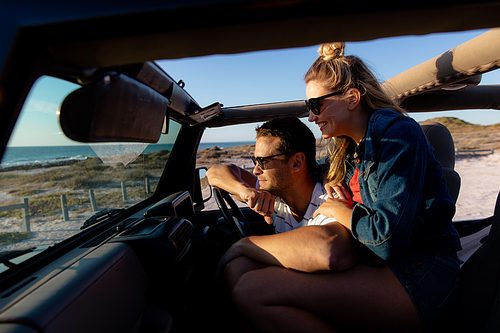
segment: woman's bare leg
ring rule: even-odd
[[[409,295],[389,268],[375,268],[359,263],[345,272],[316,274],[303,273],[272,266],[256,270],[251,270],[243,274],[237,280],[231,294],[234,302],[249,322],[260,331],[315,332],[332,332],[346,330],[353,331],[362,330],[390,332],[394,331],[421,332],[420,320]]]
[[[253,260],[243,256],[235,259],[228,263],[225,268],[223,273],[224,277],[224,283],[227,290],[232,290],[241,276],[250,271],[265,268],[270,266]]]

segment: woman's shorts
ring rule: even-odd
[[[418,312],[424,332],[434,332],[447,327],[453,317],[454,305],[456,302],[460,268],[459,264],[459,260],[455,252],[448,254],[418,255],[409,255],[403,258],[389,261],[387,264],[408,291]]]

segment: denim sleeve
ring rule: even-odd
[[[413,231],[423,223],[419,217],[419,211],[422,204],[423,189],[425,177],[426,164],[428,160],[428,152],[427,142],[418,124],[409,120],[393,122],[389,127],[383,124],[374,124],[370,139],[374,145],[372,163],[364,161],[364,181],[360,182],[361,186],[368,187],[361,191],[367,194],[363,197],[363,204],[355,205],[351,219],[351,225],[353,236],[379,257],[386,260],[402,252],[408,247]]]

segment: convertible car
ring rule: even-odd
[[[500,86],[481,85],[481,76],[500,68],[500,1],[460,1],[426,4],[396,4],[366,3],[361,7],[324,1],[289,0],[123,1],[50,1],[5,1],[0,4],[0,152],[3,157],[0,172],[0,332],[158,332],[239,331],[243,329],[214,275],[217,261],[231,243],[250,232],[261,235],[269,231],[261,217],[247,208],[236,206],[226,194],[208,187],[199,153],[201,138],[207,129],[215,131],[235,125],[257,123],[286,115],[305,117],[309,115],[303,99],[226,108],[223,101],[201,106],[183,84],[158,65],[159,60],[311,46],[331,40],[364,41],[387,37],[488,29],[484,34],[383,82],[384,89],[400,101],[409,113],[472,109],[500,109]],[[475,332],[496,332],[500,326],[500,244],[500,206],[483,208],[496,213],[485,218],[455,222],[463,243],[460,299],[454,331]],[[460,191],[460,175],[456,172],[453,139],[445,126],[436,123],[422,125],[444,170],[450,192],[456,201]],[[205,207],[212,195],[220,205],[220,210]],[[25,157],[44,162],[21,163]],[[35,146],[56,147],[42,152]],[[58,141],[50,141],[53,133],[57,133]]]

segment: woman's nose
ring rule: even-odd
[[[316,120],[317,116],[310,111],[309,112],[308,121],[310,122],[314,122]]]

